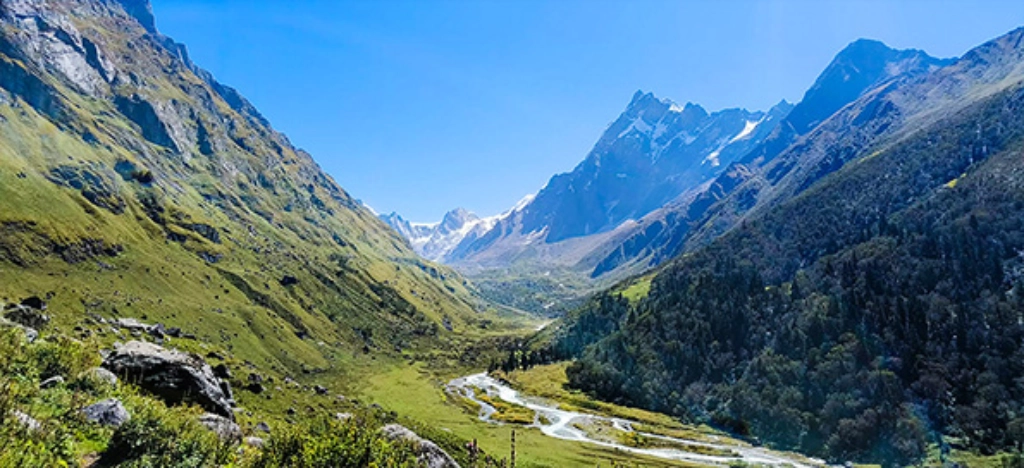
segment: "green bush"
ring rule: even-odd
[[[392,443],[383,438],[377,430],[381,423],[371,416],[361,416],[342,421],[321,416],[304,426],[290,426],[278,431],[252,463],[255,468],[283,467],[304,468],[324,468],[344,466],[375,467],[416,467],[416,458],[411,448],[405,445]]]
[[[149,398],[136,396],[124,398],[124,402],[132,418],[113,432],[106,450],[102,454],[102,462],[113,465],[132,467],[166,466],[181,467],[200,467],[224,465],[230,461],[232,454],[230,445],[221,442],[214,433],[203,427],[197,420],[201,412],[196,408],[177,407],[169,408],[160,402]]]

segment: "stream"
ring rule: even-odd
[[[600,422],[626,433],[633,432],[637,422],[619,418],[607,417],[559,409],[556,404],[537,398],[526,396],[484,373],[479,373],[455,379],[448,384],[449,391],[453,391],[478,404],[481,408],[479,418],[484,421],[495,423],[490,417],[497,411],[493,406],[477,398],[474,388],[484,391],[488,396],[528,408],[536,412],[537,416],[533,425],[547,436],[565,440],[582,442],[667,460],[684,461],[716,466],[726,466],[731,462],[741,461],[750,464],[781,466],[786,465],[802,468],[822,466],[824,462],[794,457],[762,448],[683,439],[636,431],[638,435],[679,445],[698,447],[730,452],[734,455],[709,455],[691,452],[676,448],[640,448],[594,438],[578,428],[574,424]]]

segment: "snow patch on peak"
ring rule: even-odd
[[[534,193],[525,196],[516,203],[510,210],[505,213],[505,215],[520,211],[532,202],[536,197],[538,193]]]
[[[619,134],[617,138],[621,138],[625,136],[634,131],[643,134],[649,133],[652,129],[651,125],[646,122],[642,119],[643,114],[642,114],[632,121],[628,127]]]
[[[755,129],[764,121],[764,118],[756,121],[746,121],[745,125],[742,131],[731,139],[728,143],[733,143],[737,141],[741,140],[750,136]]]

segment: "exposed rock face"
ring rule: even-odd
[[[240,427],[232,420],[216,414],[211,413],[207,413],[200,416],[200,421],[203,425],[216,434],[223,441],[235,442],[241,439],[242,435]]]
[[[115,398],[110,398],[90,405],[82,409],[82,413],[88,421],[108,426],[118,427],[130,420],[130,415],[123,405],[121,401]]]
[[[227,384],[216,377],[211,367],[199,356],[165,348],[151,343],[132,341],[117,348],[103,363],[103,367],[173,404],[184,402],[193,402],[207,410],[232,420],[234,419],[230,399],[222,387]]]
[[[418,455],[419,462],[423,465],[429,468],[459,468],[458,463],[434,442],[424,439],[406,427],[396,424],[390,424],[381,429],[382,433],[389,439],[393,441],[412,443],[416,448]]]

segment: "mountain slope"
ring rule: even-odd
[[[476,326],[476,304],[455,272],[420,260],[394,232],[340,188],[304,151],[294,148],[242,96],[190,62],[185,48],[157,32],[147,1],[47,1],[0,2],[0,290],[5,299],[47,295],[58,322],[70,328],[89,314],[143,318],[182,328],[209,342],[216,342],[264,368],[295,371],[332,368],[340,363],[331,357],[352,350],[384,353],[446,339],[449,330],[466,330]]]
[[[460,254],[448,262],[473,263],[473,257],[487,250],[542,241],[550,245],[567,239],[608,232],[626,220],[639,218],[710,177],[762,139],[790,108],[785,102],[766,113],[729,109],[709,114],[695,103],[681,106],[638,91],[622,114],[608,127],[591,152],[572,172],[555,176],[521,211],[521,217],[503,219],[486,235],[459,250]],[[508,238],[518,239],[512,242],[501,242]]]
[[[663,262],[683,250],[694,229],[704,228],[703,242],[713,239],[729,228],[759,201],[762,186],[777,184],[798,164],[810,165],[809,160],[822,157],[820,153],[811,155],[803,141],[821,143],[826,139],[808,134],[817,130],[818,135],[838,132],[850,121],[830,120],[831,116],[859,98],[885,84],[894,85],[926,74],[950,61],[933,58],[918,50],[894,50],[879,42],[861,39],[852,43],[837,55],[789,114],[762,143],[740,158],[700,192],[689,198],[677,200],[645,218],[639,229],[599,263],[593,272],[596,277],[618,268],[637,269]],[[710,213],[717,202],[730,197],[731,216],[712,219]],[[871,112],[885,112],[885,106],[864,109],[864,116],[852,124],[868,121]],[[842,165],[833,161],[831,166],[823,166],[818,177]],[[864,141],[869,141],[877,135],[862,135]]]
[[[986,453],[1015,447],[1021,436],[1024,389],[1019,382],[1024,360],[1020,251],[1024,248],[1024,175],[1019,164],[1024,144],[1023,28],[981,46],[944,69],[867,94],[857,105],[879,101],[873,96],[884,95],[908,109],[924,109],[926,119],[912,116],[884,145],[852,146],[843,167],[814,178],[796,195],[763,208],[728,233],[672,261],[642,285],[624,284],[581,309],[558,331],[557,346],[568,355],[586,347],[568,373],[573,385],[603,397],[707,421],[764,439],[775,445],[821,454],[834,461],[852,460],[898,466],[919,462],[932,441],[944,446],[948,441]],[[889,113],[860,113],[864,122],[803,141],[812,146],[816,137],[839,142],[894,121]]]

